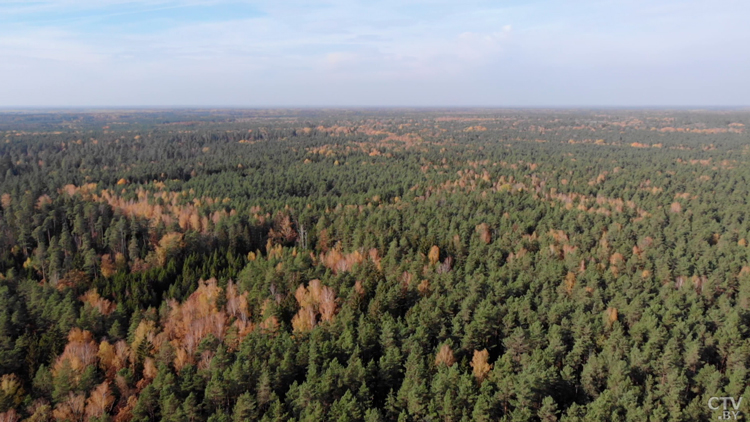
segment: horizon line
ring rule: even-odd
[[[385,109],[396,110],[414,109],[431,110],[561,110],[594,110],[598,109],[621,110],[700,110],[704,109],[717,110],[737,110],[750,109],[750,104],[744,105],[699,105],[694,105],[266,105],[260,106],[238,105],[121,105],[49,106],[0,106],[0,113],[19,111],[47,111],[115,111],[119,110],[128,111],[153,111],[180,110],[204,111],[219,110],[358,110],[381,110]]]

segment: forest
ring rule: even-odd
[[[740,420],[750,411],[750,110],[340,109],[164,110],[0,111],[0,422],[283,421],[707,421],[723,417],[708,405],[712,397],[740,398]]]

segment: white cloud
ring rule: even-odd
[[[433,102],[471,104],[508,104],[601,101],[603,91],[613,98],[631,99],[637,85],[622,69],[630,69],[632,75],[661,81],[663,86],[674,86],[667,72],[684,72],[697,87],[693,95],[718,89],[716,84],[701,83],[701,77],[720,74],[737,85],[730,99],[750,91],[744,79],[714,64],[721,60],[735,69],[747,69],[750,58],[743,53],[750,36],[744,17],[750,15],[750,7],[735,0],[676,2],[669,0],[614,0],[606,2],[546,0],[501,7],[490,1],[373,1],[331,0],[247,1],[259,14],[211,21],[179,21],[149,26],[123,14],[124,23],[103,28],[90,25],[100,16],[200,4],[237,4],[240,0],[139,0],[44,0],[32,3],[0,0],[0,77],[14,84],[0,84],[0,105],[35,104],[67,104],[72,91],[82,104],[304,104],[423,104]],[[674,88],[659,90],[659,84],[648,81],[654,97],[677,98]],[[49,21],[41,18],[59,12],[64,18]]]

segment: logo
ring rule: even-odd
[[[737,401],[734,397],[711,397],[708,401],[708,408],[714,411],[721,410],[721,413],[718,417],[719,420],[738,420],[741,415],[741,411],[739,409],[743,399],[741,396]]]

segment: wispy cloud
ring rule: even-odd
[[[533,104],[658,104],[715,102],[732,104],[750,96],[750,86],[740,74],[750,67],[750,58],[741,52],[750,38],[750,30],[742,18],[750,15],[750,6],[740,1],[613,0],[602,2],[578,0],[486,1],[481,0],[451,1],[243,0],[50,0],[28,1],[0,0],[0,78],[13,83],[0,85],[0,105],[114,105],[225,104],[229,105],[466,104],[528,105]],[[681,93],[675,87],[678,81],[694,85]]]

